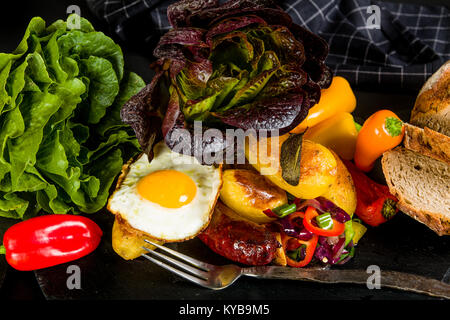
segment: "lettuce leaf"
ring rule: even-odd
[[[186,150],[179,144],[194,140],[194,121],[202,120],[205,128],[215,128],[223,137],[204,141],[202,148],[190,148],[190,156],[202,154],[206,157],[198,157],[203,164],[210,149],[224,154],[229,146],[225,134],[228,129],[272,130],[272,134],[283,134],[300,123],[307,115],[309,110],[320,98],[321,89],[327,88],[331,84],[332,74],[324,62],[328,52],[328,45],[323,39],[293,22],[289,14],[272,0],[198,0],[192,1],[180,0],[167,7],[167,16],[172,28],[161,37],[153,53],[158,60],[154,63],[155,74],[152,83],[125,103],[121,113],[123,121],[132,127],[144,152],[152,159],[152,146],[161,132],[167,145],[174,150]],[[155,125],[150,125],[150,119],[156,119],[155,114],[161,114],[163,126],[160,133]],[[186,139],[175,133],[178,129],[185,129]],[[168,90],[158,90],[168,84]]]
[[[124,162],[142,150],[132,129],[121,121],[120,112],[122,105],[146,85],[139,75],[124,71],[124,61],[121,49],[113,40],[100,32],[96,32],[88,20],[81,18],[81,29],[69,29],[67,22],[59,20],[47,27],[43,19],[36,17],[31,20],[23,38],[13,53],[0,53],[0,216],[18,219],[25,219],[34,215],[41,210],[51,213],[92,213],[104,208],[113,182],[119,173]]]

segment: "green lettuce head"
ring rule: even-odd
[[[47,27],[39,16],[31,20],[21,42],[13,53],[0,53],[0,216],[15,218],[26,218],[42,210],[51,213],[92,213],[102,208],[106,203],[111,185],[126,160],[140,150],[132,130],[120,120],[120,110],[124,102],[145,86],[143,80],[134,73],[124,72],[124,61],[121,49],[112,39],[94,29],[86,19],[72,15],[68,19],[79,19],[80,29],[71,29],[69,23],[59,20]]]

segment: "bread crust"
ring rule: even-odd
[[[418,210],[412,206],[408,204],[402,199],[399,198],[398,193],[396,196],[400,199],[397,205],[398,209],[414,219],[419,222],[427,226],[437,234],[440,236],[450,235],[450,220],[446,217],[442,215],[430,212]]]
[[[417,96],[414,107],[411,113],[410,122],[420,127],[424,127],[426,126],[445,135],[450,136],[450,59],[438,69],[425,83]]]
[[[393,182],[393,180],[389,173],[387,161],[387,156],[392,152],[400,151],[405,149],[401,147],[398,147],[394,149],[384,153],[381,161],[382,167],[386,180],[388,186],[390,191],[398,200],[397,206],[399,210],[403,212],[409,216],[422,223],[428,227],[440,236],[446,235],[450,235],[450,218],[443,214],[418,209],[408,203],[406,199],[403,197],[402,193],[398,190]]]
[[[424,129],[405,123],[405,134],[403,143],[406,148],[411,150],[422,154],[443,162],[450,164],[450,137],[430,129],[426,126]]]

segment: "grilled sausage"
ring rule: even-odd
[[[208,228],[199,235],[199,239],[207,245],[213,251],[233,261],[248,265],[264,265],[270,263],[273,259],[277,250],[281,245],[277,240],[275,233],[262,226],[243,219],[236,218],[236,214],[230,209],[220,202],[218,202],[214,211],[212,220]]]

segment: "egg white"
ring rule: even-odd
[[[153,238],[168,242],[180,241],[192,238],[204,229],[209,223],[213,209],[217,199],[222,181],[221,176],[221,168],[212,166],[202,165],[193,157],[177,153],[170,150],[163,141],[154,146],[154,157],[150,163],[146,154],[141,154],[136,161],[130,164],[128,168],[124,168],[123,179],[119,179],[118,186],[108,202],[108,208],[113,214],[118,214],[129,223],[131,227],[145,233]],[[137,191],[137,184],[140,179],[151,173],[160,170],[175,170],[186,174],[195,182],[197,189],[196,194],[191,202],[179,208],[167,208],[143,198]]]

